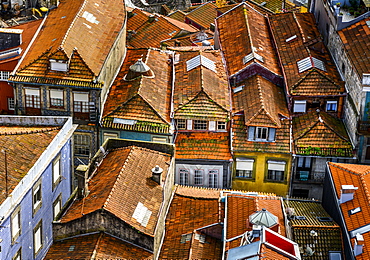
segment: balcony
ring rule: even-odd
[[[293,182],[296,183],[303,183],[318,184],[323,183],[323,178],[318,178],[318,175],[315,179],[315,174],[311,173],[313,172],[305,171],[299,171],[295,173],[294,176]]]

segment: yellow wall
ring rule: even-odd
[[[232,183],[232,189],[238,190],[255,191],[273,193],[280,196],[285,196],[289,193],[289,188],[291,169],[291,154],[265,153],[250,152],[248,153],[235,153],[234,156],[233,174]],[[285,172],[284,181],[280,182],[276,182],[266,181],[265,179],[267,176],[267,160],[282,160],[286,161],[286,165]],[[235,158],[239,157],[254,158],[253,179],[239,178],[235,178],[236,168]]]

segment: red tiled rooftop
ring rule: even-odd
[[[10,194],[39,158],[54,138],[59,133],[59,128],[53,127],[38,126],[28,127],[22,127],[0,126],[0,147],[6,151],[7,161],[8,183],[8,193]],[[6,198],[6,189],[5,185],[6,183],[4,174],[0,174],[0,205]],[[0,168],[5,170],[4,152],[1,152]]]
[[[108,153],[92,178],[88,183],[89,194],[86,198],[75,201],[60,221],[64,223],[80,218],[85,215],[101,209],[106,210],[143,233],[153,236],[157,223],[157,219],[162,201],[162,187],[151,179],[152,174],[151,170],[157,165],[163,169],[162,178],[165,180],[171,159],[169,155],[143,148],[133,146],[114,150]],[[144,226],[133,218],[133,214],[139,202],[142,203],[146,208],[152,212],[149,219],[148,224]]]
[[[211,23],[214,23],[214,19],[218,16],[217,15],[216,5],[210,2],[208,2],[203,4],[197,8],[186,14],[185,19],[185,20],[189,20],[196,23],[196,24],[205,29],[206,29],[210,28]]]
[[[153,14],[149,13],[137,8],[136,8],[131,11],[128,12],[127,27],[127,31],[135,31],[135,32],[148,21],[149,16]]]

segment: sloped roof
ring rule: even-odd
[[[61,1],[57,8],[50,10],[42,29],[26,55],[19,68],[26,66],[42,55],[49,48],[51,52],[55,51],[58,47],[62,47],[69,57],[76,47],[85,61],[89,68],[93,71],[96,76],[99,74],[102,67],[112,46],[120,32],[124,24],[125,18],[125,5],[123,1],[119,0],[104,1],[102,0],[77,0],[73,1]]]
[[[322,95],[339,95],[345,93],[344,85],[334,63],[322,41],[321,36],[316,26],[316,22],[313,14],[307,13],[294,13],[290,12],[273,15],[268,17],[270,23],[270,27],[276,43],[277,50],[279,54],[281,64],[284,71],[288,93],[292,95],[307,95],[311,96]],[[300,69],[297,63],[307,61],[312,65],[302,66]]]
[[[191,132],[178,132],[176,138],[175,142],[176,148],[176,159],[195,159],[218,160],[227,160],[231,159],[230,147],[229,132],[201,132],[197,133]]]
[[[177,10],[167,15],[169,17],[176,20],[183,22],[185,21],[185,17],[186,15],[183,11],[179,10]]]
[[[370,42],[370,28],[369,26],[370,22],[370,18],[365,18],[354,24],[339,31],[337,31],[344,45],[345,49],[348,54],[347,56],[351,61],[356,70],[360,77],[365,73],[370,73],[370,47],[368,43]]]
[[[54,241],[47,254],[44,259],[89,259],[93,258],[100,259],[152,259],[153,254],[132,244],[130,244],[108,234],[104,233],[92,233],[94,234],[83,235],[58,241]]]
[[[207,118],[211,120],[223,120],[228,119],[230,107],[230,99],[228,83],[225,71],[222,62],[220,52],[216,51],[206,51],[199,50],[195,51],[179,51],[175,54],[179,56],[179,61],[175,66],[175,72],[174,103],[175,118],[183,118],[187,119],[198,118]],[[207,68],[203,65],[199,65],[189,70],[188,69],[189,60],[200,56],[205,58],[214,64],[214,70]]]
[[[242,3],[229,11],[218,17],[216,20],[221,48],[223,52],[229,77],[241,71],[251,64],[256,63],[264,67],[268,70],[277,75],[282,75],[278,64],[278,60],[272,44],[272,40],[270,36],[268,22],[265,16],[259,12],[249,3]],[[248,60],[243,59],[252,53],[255,56]],[[263,58],[255,58],[259,56]]]
[[[370,197],[368,192],[370,181],[370,175],[368,174],[370,171],[370,166],[366,165],[360,165],[337,163],[328,162],[330,173],[334,183],[334,188],[336,192],[336,197],[340,200],[341,192],[341,185],[352,185],[358,188],[355,192],[353,200],[340,204],[340,208],[346,225],[347,231],[350,232],[356,229],[370,224],[370,209],[369,205],[370,201]],[[363,253],[360,255],[356,256],[356,259],[370,259],[370,233],[368,232],[363,233],[364,242]],[[352,215],[347,212],[360,207],[362,210]],[[353,245],[355,239],[351,237],[351,244]]]
[[[138,8],[136,8],[128,12],[127,26],[126,29],[128,31],[130,30],[135,32],[139,30],[141,26],[142,26],[147,22],[150,15],[152,15],[152,14]]]
[[[245,122],[246,125],[274,127],[281,127],[281,121],[279,117],[282,116],[288,117],[289,115],[286,103],[284,91],[273,83],[259,75],[255,75],[239,83],[238,86],[234,87],[234,92],[237,87],[242,88],[242,90],[233,94],[233,112],[235,113],[244,112]]]
[[[203,28],[206,29],[210,28],[211,23],[214,23],[214,19],[217,17],[217,13],[216,6],[211,2],[206,2],[197,8],[186,14],[185,19],[185,20],[188,19],[194,22]]]
[[[59,48],[52,52],[48,50],[28,65],[18,70],[15,76],[11,76],[9,79],[10,82],[17,82],[28,83],[28,82],[58,86],[72,86],[80,88],[102,88],[102,83],[95,82],[95,76],[84,60],[76,49],[73,50],[70,59],[62,48]],[[68,68],[68,72],[50,70],[50,59],[69,61]]]
[[[267,152],[286,153],[290,153],[290,121],[287,119],[281,120],[281,128],[276,130],[275,142],[264,142],[248,141],[248,134],[247,127],[245,123],[245,116],[242,114],[238,114],[233,116],[232,124],[233,136],[232,143],[232,148],[234,152],[252,151],[259,152]]]
[[[205,238],[206,243],[202,245],[198,242],[194,240],[195,236],[195,231],[203,227],[221,222],[223,218],[222,214],[223,212],[219,206],[219,190],[190,187],[183,187],[179,186],[176,190],[167,215],[166,220],[165,236],[159,258],[162,259],[222,259],[222,244],[221,240],[208,235]],[[187,234],[191,237],[190,241],[181,242],[182,236]],[[200,245],[202,250],[199,249]]]
[[[340,119],[334,117],[323,111],[319,112],[313,111],[306,114],[293,118],[292,124],[293,126],[293,136],[295,153],[302,155],[309,155],[329,157],[353,157],[353,148],[343,123]]]
[[[20,126],[4,126],[0,126],[0,147],[6,151],[7,161],[8,185],[8,193],[10,194],[28,172],[33,166],[54,138],[58,133],[61,127],[34,126],[30,127]],[[6,191],[6,183],[4,174],[0,174],[0,205],[7,198]],[[1,169],[5,169],[4,151],[1,155],[3,159],[0,162]]]
[[[184,36],[171,39],[167,39],[162,41],[161,44],[166,44],[167,47],[176,47],[170,49],[177,50],[177,46],[181,47],[192,46],[202,46],[201,48],[205,48],[207,47],[202,45],[202,40],[198,39],[198,35],[202,32],[197,32],[189,34],[188,34]],[[213,39],[214,34],[213,32],[209,30],[205,30],[204,33],[208,36],[207,40],[210,44],[211,50],[214,43],[214,37]]]
[[[125,60],[111,88],[104,106],[103,115],[103,127],[109,127],[120,128],[125,126],[122,124],[113,124],[113,118],[116,118],[141,121],[141,123],[130,127],[136,127],[138,131],[146,129],[144,123],[156,124],[161,129],[161,124],[168,125],[164,128],[168,128],[170,123],[170,99],[172,86],[170,68],[167,62],[169,57],[166,53],[162,53],[158,50],[144,49],[128,49]],[[128,74],[130,67],[141,57],[154,74],[154,77],[149,77],[141,76],[132,80],[125,80],[125,76]],[[153,127],[152,131],[157,131]]]
[[[64,223],[80,218],[90,213],[100,210],[105,210],[113,214],[118,218],[142,232],[153,237],[156,229],[159,212],[163,198],[163,188],[151,179],[152,173],[152,169],[157,165],[163,169],[162,180],[166,179],[171,158],[170,155],[147,149],[134,146],[111,150],[103,160],[96,173],[88,182],[89,194],[84,199],[75,201],[60,221]],[[135,210],[140,205],[150,211],[148,223],[144,225],[136,220],[134,216]]]
[[[129,41],[127,42],[129,46],[137,48],[147,48],[151,47],[155,48],[159,48],[161,41],[185,35],[194,32],[198,31],[196,28],[190,25],[168,17],[157,14],[153,14],[149,21],[146,17],[146,22],[136,30]]]

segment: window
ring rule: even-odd
[[[152,142],[167,143],[167,138],[165,137],[159,137],[153,136],[152,138]]]
[[[40,220],[40,221],[35,228],[33,232],[33,238],[34,250],[34,254],[35,256],[39,253],[43,246],[42,226],[42,220]]]
[[[12,240],[12,244],[14,244],[19,236],[20,236],[21,232],[21,217],[20,206],[18,206],[14,211],[11,216],[11,228]]]
[[[197,185],[203,185],[203,180],[204,170],[194,170],[194,184]]]
[[[4,81],[8,80],[10,73],[9,71],[0,71],[0,81]]]
[[[186,130],[186,120],[184,119],[177,119],[176,121],[178,131],[179,130]]]
[[[22,248],[19,248],[19,249],[16,254],[12,257],[12,260],[21,260],[22,258],[21,251],[22,253]]]
[[[61,193],[53,203],[53,219],[55,220],[59,213],[60,213],[62,206],[62,202]]]
[[[218,121],[217,124],[217,130],[226,130],[226,122],[224,122]]]
[[[297,157],[297,168],[296,166],[297,178],[301,181],[307,181],[309,178],[310,173],[311,169],[311,157]]]
[[[73,106],[74,112],[84,113],[88,113],[89,111],[88,103],[89,99],[89,97],[88,93],[76,93],[78,92],[74,93],[73,94],[74,101]]]
[[[42,192],[41,179],[38,181],[37,181],[33,188],[33,214],[35,215],[36,212],[41,208],[42,204]]]
[[[103,141],[104,143],[107,139],[112,138],[118,138],[118,133],[104,132],[103,135]]]
[[[295,101],[294,102],[293,112],[297,113],[300,112],[304,112],[302,113],[306,112],[306,101],[297,100]]]
[[[259,139],[263,140],[267,140],[268,134],[268,128],[266,127],[256,127],[256,140]]]
[[[54,71],[58,71],[67,72],[68,70],[68,63],[66,61],[62,60],[58,60],[50,59],[50,69]]]
[[[25,95],[26,107],[33,108],[39,108],[41,107],[40,94],[39,89],[27,89],[29,88],[25,89]]]
[[[49,94],[50,92],[50,107],[53,108],[64,108],[64,97],[63,90],[57,89],[50,89]]]
[[[12,98],[7,98],[8,102],[8,110],[14,110],[15,108],[15,103],[14,98],[10,97]]]
[[[190,183],[188,182],[189,176],[189,171],[185,169],[181,169],[179,170],[180,176],[180,183],[178,184],[183,185],[187,185]]]
[[[207,130],[207,121],[203,120],[194,120],[194,130]]]
[[[253,176],[253,171],[254,159],[244,158],[236,158],[236,177],[241,178],[252,178]]]
[[[218,188],[218,175],[219,171],[217,170],[209,170],[208,173],[208,187],[213,188]]]
[[[276,129],[274,128],[261,127],[249,126],[248,129],[248,139],[249,141],[270,142],[275,141],[275,137]]]
[[[274,161],[270,160],[266,163],[268,163],[268,172],[267,179],[273,181],[283,181],[284,179],[285,166],[286,162],[284,161]]]
[[[75,155],[89,156],[90,154],[90,135],[84,134],[75,134],[74,137],[74,151]]]
[[[53,189],[58,185],[61,180],[61,171],[60,156],[58,156],[53,162],[52,174],[53,182]]]
[[[329,112],[333,112],[337,111],[337,101],[327,101],[326,107],[326,111]]]

